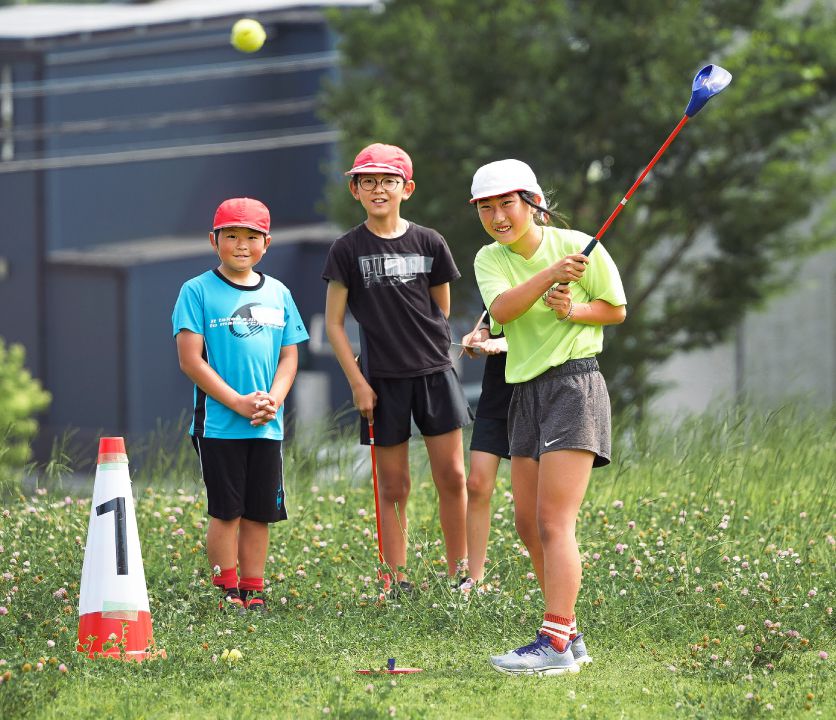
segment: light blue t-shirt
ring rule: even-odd
[[[184,329],[204,336],[204,358],[228,385],[242,395],[259,390],[269,392],[274,379],[282,347],[305,341],[309,337],[288,288],[276,279],[262,274],[260,282],[252,287],[238,285],[226,279],[216,270],[211,270],[186,282],[182,287],[172,315],[174,337]],[[278,409],[276,421],[254,428],[247,419],[211,398],[195,385],[194,394],[194,414],[189,433],[198,437],[232,439],[261,438],[283,440],[283,407]]]

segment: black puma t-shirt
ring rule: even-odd
[[[451,340],[448,321],[430,295],[429,288],[458,279],[460,275],[444,238],[435,230],[411,223],[406,232],[398,238],[382,238],[373,233],[362,223],[336,240],[330,249],[322,276],[327,281],[337,281],[348,288],[348,307],[361,328],[363,367],[367,377],[396,378],[420,376],[446,370],[453,365],[448,354]]]

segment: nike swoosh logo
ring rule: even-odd
[[[559,438],[557,438],[550,441],[544,443],[544,446],[547,447],[556,442],[561,439]]]

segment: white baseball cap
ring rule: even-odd
[[[474,173],[471,189],[471,204],[483,198],[498,196],[520,191],[528,191],[540,197],[541,203],[545,203],[545,196],[532,169],[524,162],[514,159],[505,159],[485,164]]]

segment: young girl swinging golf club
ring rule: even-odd
[[[497,671],[512,674],[557,674],[576,671],[590,659],[576,626],[575,605],[581,582],[581,564],[575,533],[576,520],[593,468],[610,462],[610,402],[595,356],[602,350],[603,326],[624,322],[626,300],[617,268],[603,246],[587,257],[579,253],[591,238],[581,232],[547,226],[553,212],[529,165],[512,159],[494,162],[479,168],[472,179],[472,200],[484,229],[495,242],[480,249],[475,260],[475,274],[485,305],[489,310],[495,330],[501,325],[507,338],[506,382],[516,384],[509,409],[508,428],[516,527],[529,553],[544,595],[545,616],[534,642],[489,660]]]

